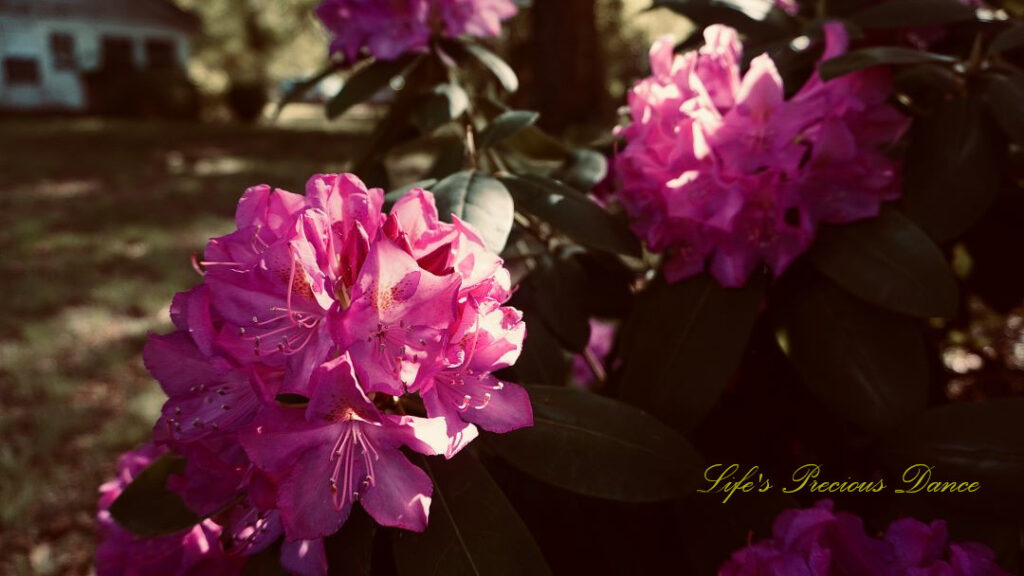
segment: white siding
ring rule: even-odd
[[[62,108],[81,111],[86,105],[82,84],[79,77],[80,72],[92,70],[100,65],[102,38],[106,36],[129,37],[133,40],[135,65],[145,66],[145,40],[150,39],[163,39],[175,42],[179,64],[185,67],[190,56],[188,35],[176,28],[137,24],[67,19],[45,19],[0,15],[0,67],[8,56],[33,58],[38,62],[40,78],[39,86],[6,86],[2,68],[0,68],[0,108],[37,109]],[[75,70],[56,70],[50,46],[51,33],[69,33],[74,38],[76,59],[79,67]]]

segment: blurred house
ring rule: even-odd
[[[170,0],[0,0],[0,109],[33,111],[38,110],[84,111],[89,107],[89,98],[84,76],[95,71],[129,71],[170,68],[183,69],[189,59],[191,35],[199,30],[199,22],[194,16],[177,8]]]

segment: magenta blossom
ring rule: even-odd
[[[217,531],[222,552],[231,559],[252,556],[283,538],[280,561],[291,573],[315,576],[327,573],[327,562],[322,541],[340,528],[357,502],[380,524],[418,531],[426,527],[432,492],[431,479],[399,450],[452,457],[477,436],[477,425],[498,434],[533,424],[530,400],[524,388],[498,380],[492,373],[515,363],[526,335],[521,313],[504,305],[512,294],[510,275],[472,227],[453,216],[451,224],[440,219],[432,194],[414,189],[385,215],[383,190],[369,189],[354,175],[317,175],[310,179],[304,196],[263,186],[248,189],[238,204],[235,232],[211,240],[196,264],[204,283],[176,297],[170,310],[175,332],[151,336],[144,351],[144,362],[169,396],[153,437],[186,460],[183,472],[170,478],[167,485],[197,514],[213,517],[203,528]],[[400,397],[417,394],[422,402],[407,403]],[[426,414],[405,415],[406,407]]]
[[[825,82],[816,73],[791,99],[785,100],[782,80],[772,60],[765,54],[754,58],[746,75],[740,76],[741,45],[735,30],[716,24],[705,29],[705,47],[676,57],[672,39],[660,39],[651,50],[652,75],[633,88],[629,100],[633,122],[620,132],[628,143],[617,159],[617,170],[623,182],[620,200],[631,217],[634,231],[646,240],[650,250],[666,253],[664,273],[672,283],[701,272],[709,261],[711,273],[725,286],[741,286],[760,263],[766,263],[778,276],[808,248],[820,223],[841,223],[876,216],[881,203],[899,196],[898,167],[883,154],[905,131],[909,120],[884,103],[889,91],[888,75],[881,69],[864,70]],[[847,37],[841,24],[825,24],[825,60],[846,51]]]
[[[471,36],[488,37],[500,35],[502,21],[516,15],[517,10],[513,0],[324,0],[316,10],[316,15],[332,35],[331,52],[340,55],[348,62],[358,61],[365,53],[380,60],[393,60],[406,53],[426,51],[431,37],[437,30],[447,37]]]
[[[988,547],[975,543],[952,544],[948,542],[948,534],[944,521],[935,521],[930,526],[908,517],[892,523],[882,539],[868,536],[860,519],[852,514],[833,512],[832,502],[825,500],[810,508],[784,511],[776,518],[771,539],[751,544],[735,553],[719,570],[718,576],[830,576],[836,574],[855,574],[861,576],[1010,576],[995,564],[994,555]]]
[[[587,351],[602,369],[613,347],[618,329],[617,324],[592,317],[590,321],[590,336],[587,346]],[[596,382],[595,368],[591,366],[583,354],[573,355],[572,366],[572,378],[574,383],[584,387],[589,387]]]

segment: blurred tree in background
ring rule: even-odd
[[[205,95],[215,98],[227,96],[232,86],[245,90],[258,89],[264,92],[282,80],[311,73],[327,59],[324,36],[312,16],[312,10],[317,4],[316,0],[176,0],[179,6],[198,15],[204,24],[202,34],[195,39],[195,51],[191,68],[192,75]]]
[[[589,125],[607,127],[614,122],[615,109],[630,85],[646,68],[646,51],[652,38],[670,31],[684,37],[691,29],[683,20],[659,18],[664,11],[642,13],[650,4],[642,0],[566,0],[535,2],[509,25],[508,35],[501,40],[525,87],[515,105],[540,111],[544,126],[558,133],[571,126]],[[178,5],[202,18],[203,31],[195,40],[191,74],[210,104],[225,101],[232,86],[247,88],[255,86],[267,93],[284,82],[312,75],[326,63],[325,34],[311,14],[317,0],[175,0]],[[559,86],[558,90],[540,89],[544,86]]]

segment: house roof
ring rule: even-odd
[[[100,21],[108,20],[120,22],[153,24],[169,26],[190,33],[197,33],[201,27],[199,18],[193,14],[181,9],[168,0],[0,0],[0,16],[7,15],[56,18],[81,19]]]

